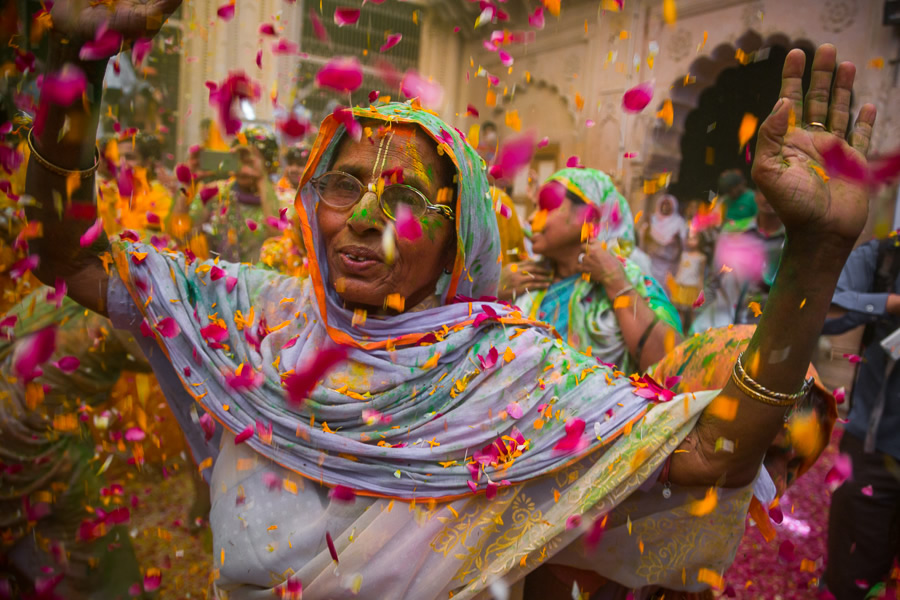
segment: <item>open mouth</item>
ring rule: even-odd
[[[339,256],[344,267],[351,272],[356,272],[363,271],[376,266],[383,261],[378,253],[366,247],[354,246],[342,248],[338,252]]]

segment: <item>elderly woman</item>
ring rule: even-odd
[[[586,569],[630,587],[657,585],[689,590],[704,590],[730,562],[743,530],[743,517],[764,453],[796,400],[805,395],[804,375],[840,269],[866,219],[866,191],[834,177],[825,182],[808,166],[822,161],[815,148],[837,142],[862,165],[876,111],[866,105],[848,145],[844,140],[853,66],[838,67],[832,107],[827,105],[836,50],[824,45],[815,58],[812,96],[804,105],[801,87],[804,54],[793,51],[786,60],[782,98],[761,128],[755,176],[790,231],[785,257],[763,319],[723,391],[679,395],[671,403],[666,389],[621,377],[563,343],[544,327],[505,305],[483,298],[497,293],[499,243],[482,162],[454,129],[415,105],[394,104],[352,111],[362,124],[327,117],[312,151],[297,204],[311,275],[303,281],[244,265],[189,263],[184,256],[122,241],[112,247],[113,264],[104,269],[105,239],[81,250],[78,240],[90,223],[60,218],[47,200],[29,210],[53,244],[39,244],[39,278],[64,278],[74,299],[137,332],[172,404],[201,406],[225,431],[220,448],[210,447],[216,595],[234,599],[297,596],[302,588],[305,598],[474,598],[494,584],[511,584],[546,562]],[[64,188],[69,171],[92,177],[93,127],[56,140],[63,117],[94,122],[80,102],[51,111],[29,166],[29,193],[41,200]],[[173,11],[178,1],[161,0],[138,7],[128,3],[77,10],[72,2],[53,6],[53,24],[71,40],[50,50],[53,69],[77,57],[78,39],[92,39],[95,26],[107,21],[131,39],[147,36],[148,11]],[[670,541],[664,528],[647,527],[641,539],[621,534],[601,541],[604,526],[620,531],[626,518],[633,524],[673,518],[692,533],[673,561],[660,559]],[[103,65],[84,64],[93,91],[101,89]],[[703,410],[715,398],[726,398],[734,414]],[[393,260],[388,260],[381,240],[396,228]],[[91,202],[90,185],[81,185],[72,202]],[[690,509],[707,497],[717,498],[709,512]],[[670,494],[654,485],[670,455],[664,475]],[[617,509],[627,497],[634,507],[626,516]],[[716,452],[723,440],[733,441],[732,452]],[[797,111],[797,127],[788,128],[791,111]]]
[[[662,289],[631,257],[635,249],[633,218],[627,202],[606,174],[593,169],[566,168],[551,176],[540,190],[541,209],[532,216],[533,250],[543,259],[504,267],[501,274],[500,299],[512,301],[529,317],[550,323],[571,346],[581,351],[588,351],[599,360],[615,365],[625,372],[642,371],[659,360],[680,340],[681,324],[676,310]]]

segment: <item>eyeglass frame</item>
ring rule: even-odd
[[[384,215],[392,221],[396,221],[396,216],[391,214],[383,200],[384,192],[390,187],[401,187],[409,189],[424,201],[426,213],[430,211],[438,213],[452,222],[455,221],[455,212],[452,207],[442,204],[436,204],[429,200],[421,190],[406,184],[396,183],[385,186],[379,194],[374,183],[366,185],[353,175],[347,172],[334,170],[328,171],[310,179],[314,191],[320,200],[332,208],[347,209],[354,207],[369,193],[375,194]],[[319,190],[318,185],[321,179],[329,175],[340,175],[348,177],[360,184],[361,192],[356,201],[346,206],[335,206],[327,201]]]

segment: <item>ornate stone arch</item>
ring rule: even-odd
[[[685,126],[689,115],[699,106],[701,94],[710,87],[716,85],[724,71],[741,65],[739,58],[742,54],[745,61],[766,58],[770,48],[777,46],[788,49],[796,47],[809,51],[815,46],[807,39],[792,40],[785,33],[776,33],[765,37],[751,29],[740,36],[736,42],[720,44],[707,54],[698,58],[692,62],[685,77],[677,79],[673,82],[670,96],[673,106],[674,117],[672,127],[668,128],[662,120],[656,119],[648,135],[647,158],[643,167],[643,175],[648,178],[663,172],[671,172],[674,182],[678,177],[682,159],[681,140],[686,130]],[[661,101],[657,109],[662,107]]]

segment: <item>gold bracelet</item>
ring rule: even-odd
[[[743,353],[741,353],[735,362],[732,374],[732,380],[735,384],[744,394],[753,399],[773,406],[784,407],[790,407],[807,395],[814,382],[812,378],[806,378],[800,391],[790,394],[772,391],[758,383],[747,374],[743,366]]]
[[[100,155],[99,148],[95,147],[94,158],[95,158],[93,166],[84,170],[68,170],[55,165],[42,156],[37,150],[33,142],[33,128],[28,130],[27,140],[31,155],[37,162],[40,165],[50,172],[65,178],[76,176],[82,179],[87,179],[94,175],[100,164]]]

